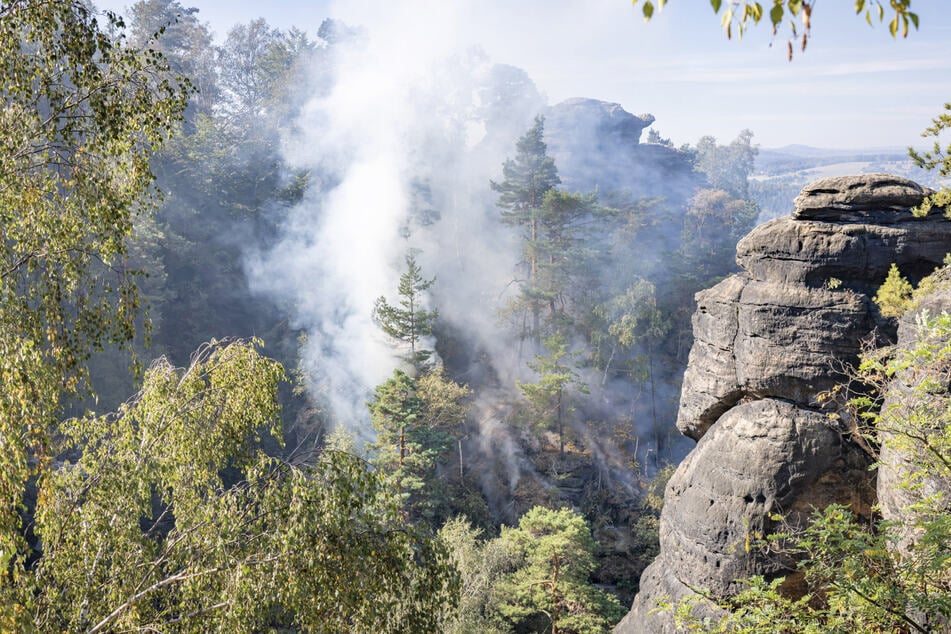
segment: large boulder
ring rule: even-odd
[[[916,218],[906,210],[903,222],[893,222],[894,213],[878,213],[865,216],[861,221],[846,224],[795,219],[790,216],[779,218],[760,225],[738,242],[737,249],[737,262],[751,278],[762,281],[817,287],[835,285],[836,279],[844,286],[869,291],[886,275],[892,263],[897,264],[905,275],[919,279],[933,270],[936,262],[940,263],[946,253],[951,235],[951,225],[940,216],[930,215],[925,218]]]
[[[882,323],[868,297],[845,288],[829,289],[758,281],[744,275],[736,275],[697,295],[698,307],[693,319],[694,340],[683,381],[677,427],[684,434],[698,441],[719,417],[743,399],[758,398],[782,398],[809,405],[814,403],[817,394],[832,388],[842,378],[832,361],[854,362],[865,337]]]
[[[638,144],[643,130],[655,121],[653,115],[648,114],[636,116],[623,109],[620,104],[585,98],[571,98],[560,103],[548,110],[546,126],[552,137],[556,139],[556,147],[584,144],[591,150],[591,143],[598,147],[605,145],[615,146],[634,145]]]
[[[892,219],[898,223],[908,218],[908,210],[918,205],[929,190],[909,179],[889,174],[872,174],[827,178],[806,186],[795,199],[793,217],[802,220],[810,219],[837,222],[859,221],[873,215]]]
[[[813,508],[835,503],[847,504],[868,516],[874,497],[874,486],[869,470],[870,459],[833,424],[825,413],[773,398],[742,403],[722,416],[679,467],[667,486],[660,530],[661,553],[642,577],[640,594],[635,598],[627,628],[618,628],[618,632],[650,632],[673,631],[667,614],[650,614],[658,599],[688,596],[695,587],[720,598],[733,595],[742,588],[741,579],[756,574],[769,576],[786,573],[790,562],[756,555],[755,540],[776,529],[769,515],[781,514],[792,527],[803,523]]]
[[[914,282],[940,266],[951,245],[951,223],[938,214],[916,219],[911,210],[928,191],[910,181],[882,174],[823,180],[805,188],[797,199],[794,215],[758,226],[737,246],[737,261],[744,271],[697,295],[698,307],[693,319],[695,341],[685,371],[677,426],[685,435],[700,441],[674,474],[666,491],[660,529],[661,552],[645,571],[631,611],[614,631],[622,634],[677,632],[671,614],[654,610],[659,600],[678,601],[699,589],[724,599],[741,589],[740,579],[759,573],[768,577],[785,575],[787,562],[764,559],[747,546],[749,537],[770,532],[770,513],[778,513],[794,524],[805,522],[810,510],[835,502],[848,505],[857,513],[868,515],[876,497],[869,456],[821,408],[818,396],[842,381],[847,365],[856,361],[866,344],[894,339],[895,324],[881,315],[872,298],[894,262]],[[695,610],[714,615],[714,605],[700,601]],[[793,596],[798,591],[794,574],[783,588]]]

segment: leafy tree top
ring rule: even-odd
[[[594,555],[595,543],[585,520],[581,515],[570,509],[553,510],[536,506],[522,517],[517,528],[503,528],[500,539],[521,562],[497,589],[500,596],[499,611],[513,623],[531,622],[534,615],[544,615],[552,631],[564,634],[591,634],[606,631],[624,614],[616,598],[590,585],[588,579],[595,567]]]
[[[60,410],[62,395],[80,393],[86,378],[85,364],[91,352],[112,343],[130,343],[141,303],[133,271],[127,263],[128,243],[136,214],[156,202],[150,160],[153,152],[177,128],[189,96],[189,81],[174,77],[159,52],[136,50],[125,43],[121,20],[109,13],[103,25],[84,0],[18,0],[0,5],[0,226],[4,237],[0,245],[0,371],[0,438],[5,439],[0,466],[0,487],[5,501],[0,507],[0,570],[15,575],[25,555],[25,545],[19,535],[19,503],[34,466],[42,471],[48,464],[48,434]]]
[[[785,24],[790,34],[787,44],[788,58],[793,60],[794,46],[797,42],[804,52],[809,39],[813,10],[816,4],[815,0],[766,0],[762,2],[745,0],[709,0],[713,13],[721,16],[721,24],[728,39],[736,32],[741,38],[748,27],[757,25],[766,17],[775,35]],[[856,15],[863,15],[868,24],[872,26],[874,17],[884,23],[887,13],[891,18],[888,25],[891,36],[895,38],[900,31],[903,37],[907,37],[910,26],[919,27],[919,16],[911,10],[911,0],[855,0]],[[668,0],[646,0],[640,5],[645,21],[650,21],[657,10],[662,9]],[[641,0],[631,0],[635,7]]]
[[[262,454],[257,436],[262,429],[279,435],[277,387],[284,374],[279,364],[258,354],[256,342],[215,342],[200,351],[187,369],[173,367],[163,358],[147,371],[142,392],[114,415],[70,421],[64,429],[70,448],[83,448],[82,456],[42,480],[35,525],[44,547],[32,577],[20,578],[32,599],[21,607],[37,630],[21,627],[16,631],[208,631],[257,632],[275,629],[378,632],[439,631],[443,605],[456,601],[458,578],[441,544],[403,522],[398,500],[361,459],[329,450],[308,466],[295,466]]]

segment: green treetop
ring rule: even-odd
[[[559,330],[568,320],[566,309],[571,282],[583,265],[585,258],[582,247],[582,232],[599,210],[594,195],[572,194],[556,188],[560,181],[553,159],[547,155],[547,147],[543,140],[544,118],[537,117],[534,126],[518,140],[516,157],[503,163],[503,181],[489,183],[499,195],[498,202],[502,222],[519,230],[525,269],[519,297],[512,302],[512,312],[523,322],[518,331],[521,338],[530,338],[537,346],[545,336]]]
[[[501,538],[518,566],[496,588],[499,612],[520,631],[546,631],[549,627],[552,634],[593,634],[607,631],[622,615],[623,611],[616,598],[590,585],[589,578],[595,567],[594,555],[595,543],[583,516],[569,509],[552,510],[536,506],[522,517],[517,528],[503,528]]]
[[[398,305],[391,304],[383,295],[376,300],[374,311],[374,318],[383,331],[392,338],[410,345],[410,362],[416,367],[431,356],[432,350],[417,349],[420,339],[431,334],[434,320],[438,317],[438,310],[426,310],[425,293],[435,282],[435,278],[427,280],[423,278],[421,270],[412,254],[406,256],[407,271],[401,275],[398,288],[399,300]]]
[[[527,269],[527,287],[532,290],[538,278],[538,266],[539,254],[536,247],[540,236],[540,226],[541,210],[546,194],[561,182],[553,159],[547,155],[547,146],[543,140],[544,128],[544,118],[538,115],[533,126],[516,142],[516,158],[506,160],[502,169],[504,179],[500,182],[490,181],[491,188],[499,194],[498,205],[503,223],[519,229],[524,243]],[[533,304],[533,330],[538,333],[539,308]]]
[[[518,387],[528,402],[528,413],[531,418],[531,427],[544,430],[552,429],[557,431],[559,441],[559,452],[564,454],[565,438],[565,428],[573,409],[572,388],[583,392],[585,388],[570,364],[572,357],[565,339],[560,335],[554,335],[543,342],[549,354],[536,356],[535,360],[527,365],[538,374],[538,381],[531,383],[518,382]]]
[[[277,387],[284,374],[279,364],[258,354],[256,342],[213,343],[197,353],[187,369],[174,368],[162,358],[147,371],[142,392],[113,415],[68,421],[63,428],[68,450],[81,457],[49,474],[41,482],[34,527],[43,547],[29,575],[14,580],[30,598],[19,606],[18,620],[4,620],[0,629],[7,631],[84,631],[252,632],[271,631],[373,632],[439,631],[441,606],[456,602],[456,575],[441,544],[405,525],[398,500],[362,460],[330,450],[305,467],[266,456],[260,449],[260,433],[280,434]]]
[[[445,500],[441,499],[443,484],[436,477],[436,464],[451,448],[454,434],[464,420],[468,407],[465,402],[470,392],[467,388],[447,379],[440,372],[431,372],[417,379],[397,368],[390,378],[376,387],[374,397],[368,406],[377,438],[371,447],[374,452],[373,463],[379,468],[401,497],[405,508],[416,518],[420,517],[431,520],[439,513]]]
[[[547,155],[547,146],[543,139],[544,133],[544,116],[536,116],[534,125],[516,142],[516,158],[506,160],[503,165],[503,180],[499,182],[491,181],[491,188],[499,194],[498,205],[501,210],[501,218],[506,224],[527,228],[530,233],[546,193],[561,183],[553,159]]]
[[[919,167],[929,170],[937,170],[939,175],[944,178],[951,176],[951,142],[943,148],[940,141],[941,136],[951,129],[951,103],[945,103],[943,112],[932,120],[932,124],[922,134],[922,138],[934,137],[932,149],[920,152],[909,146],[909,153],[914,163]],[[935,193],[927,197],[915,212],[924,216],[934,207],[944,208],[946,216],[951,217],[951,188],[943,186]]]

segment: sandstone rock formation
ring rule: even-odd
[[[702,178],[694,172],[689,156],[680,150],[655,144],[640,144],[641,132],[655,121],[653,115],[645,114],[638,116],[625,111],[619,104],[590,99],[568,99],[545,110],[545,138],[550,153],[557,165],[565,187],[572,191],[594,191],[608,192],[618,189],[629,189],[643,197],[660,196],[672,200],[693,190],[702,183]]]
[[[774,530],[769,513],[781,513],[794,524],[804,520],[810,509],[836,502],[850,505],[857,512],[867,515],[877,496],[867,454],[821,410],[816,396],[841,381],[843,365],[856,361],[865,341],[893,339],[895,326],[882,317],[871,298],[893,262],[914,282],[935,269],[951,249],[951,224],[938,215],[915,219],[909,211],[927,192],[909,180],[878,174],[822,180],[803,189],[792,215],[759,226],[737,245],[737,261],[744,271],[697,295],[698,306],[693,321],[695,339],[683,383],[677,427],[699,443],[677,470],[667,487],[660,531],[661,553],[641,578],[640,591],[630,612],[614,631],[625,634],[675,632],[670,615],[652,611],[663,598],[675,601],[700,589],[722,598],[736,593],[741,577],[780,574],[781,562],[765,559],[745,547],[748,538]]]

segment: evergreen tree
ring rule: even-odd
[[[547,146],[543,140],[544,128],[544,118],[538,115],[533,126],[516,142],[516,158],[506,160],[502,166],[503,180],[499,182],[491,181],[490,185],[499,195],[498,201],[502,222],[519,229],[524,246],[526,277],[523,287],[523,296],[527,301],[527,310],[532,320],[531,327],[523,329],[522,336],[531,335],[534,340],[539,341],[541,308],[544,301],[535,296],[539,277],[539,260],[543,255],[539,247],[542,234],[543,205],[547,194],[560,183],[554,161],[547,153]]]
[[[590,584],[589,577],[595,568],[595,543],[585,520],[580,514],[569,509],[552,510],[536,506],[522,517],[517,528],[503,528],[500,538],[514,555],[517,568],[496,586],[497,610],[520,631],[550,631],[554,634],[593,634],[605,632],[621,618],[623,611],[616,598]]]
[[[547,156],[547,147],[543,140],[544,120],[538,116],[533,127],[517,142],[517,158],[508,160],[503,165],[504,180],[500,183],[491,182],[492,188],[499,193],[498,205],[503,223],[519,229],[526,270],[519,297],[512,302],[511,309],[516,316],[521,317],[520,338],[529,338],[538,346],[545,336],[564,331],[577,316],[572,315],[572,282],[584,268],[589,255],[585,250],[587,231],[591,230],[600,212],[595,195],[572,194],[556,187],[560,182],[553,160]]]
[[[537,276],[531,287],[523,290],[523,294],[528,300],[544,307],[542,311],[544,319],[541,330],[535,333],[536,338],[560,332],[564,333],[587,310],[587,306],[575,296],[577,278],[582,276],[592,256],[588,231],[595,228],[600,211],[594,194],[572,194],[559,189],[551,189],[544,197],[539,222],[540,228],[538,240],[527,246],[537,258]]]
[[[424,294],[435,282],[435,278],[425,280],[414,256],[411,254],[406,256],[407,271],[401,275],[398,288],[399,300],[398,305],[391,304],[383,295],[376,300],[374,308],[374,318],[383,331],[395,340],[408,343],[410,347],[409,361],[416,367],[423,363],[432,355],[432,351],[418,348],[421,338],[431,334],[434,320],[438,317],[438,310],[426,310]]]
[[[902,276],[896,264],[892,263],[886,279],[877,292],[874,299],[882,314],[887,317],[899,317],[907,311],[912,305],[913,288],[910,282]]]
[[[561,182],[553,159],[547,155],[547,146],[543,139],[544,131],[544,117],[538,115],[534,124],[516,143],[516,157],[505,161],[503,165],[503,180],[500,182],[490,181],[493,190],[499,193],[498,205],[501,210],[501,218],[504,223],[526,229],[533,240],[537,229],[538,211],[541,207],[545,194]]]
[[[446,501],[443,496],[444,483],[436,478],[436,463],[452,449],[453,434],[463,422],[467,409],[464,400],[469,394],[468,389],[446,379],[440,373],[432,372],[417,380],[398,368],[390,378],[375,389],[374,399],[368,405],[377,438],[371,447],[375,453],[373,463],[382,471],[401,497],[404,509],[415,519],[421,518],[432,521],[444,508]]]
[[[932,123],[922,134],[923,137],[934,137],[933,146],[928,150],[918,152],[913,148],[909,148],[910,157],[916,166],[928,170],[937,170],[940,177],[947,178],[951,173],[951,142],[943,147],[940,140],[941,136],[951,129],[951,102],[944,104],[944,112],[933,118]],[[920,206],[915,211],[917,215],[927,215],[933,207],[944,208],[946,216],[951,217],[951,187],[944,185],[935,192],[926,197]]]
[[[565,436],[565,427],[573,410],[571,394],[572,386],[578,391],[585,392],[585,387],[580,382],[577,374],[568,363],[571,358],[566,341],[562,335],[554,335],[543,342],[549,354],[536,356],[535,360],[527,365],[538,374],[538,380],[533,383],[518,382],[518,386],[528,402],[532,427],[544,430],[551,429],[556,430],[559,438],[559,452],[564,454]]]

